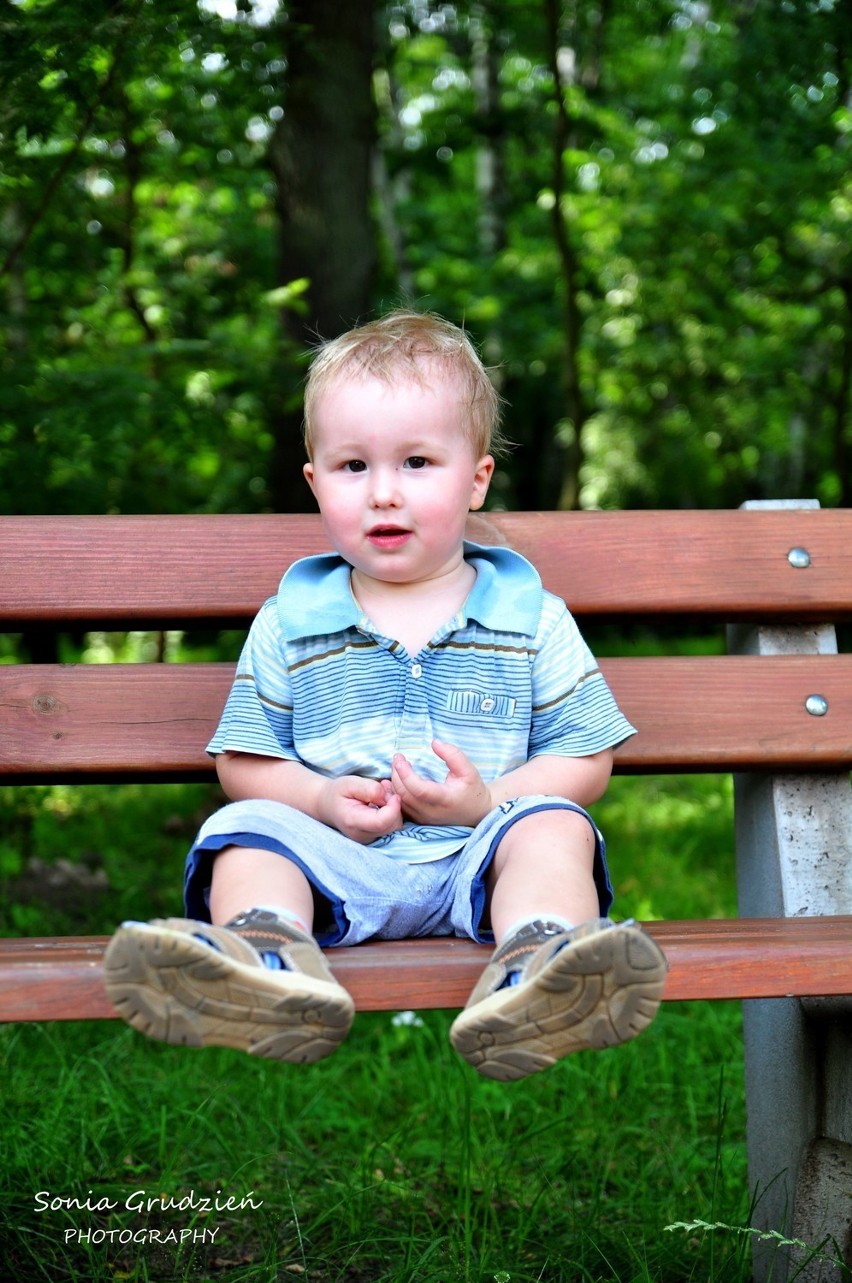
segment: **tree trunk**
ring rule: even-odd
[[[475,102],[475,118],[478,134],[476,154],[476,188],[478,200],[478,237],[480,253],[487,259],[495,255],[506,247],[506,216],[505,136],[500,109],[499,56],[494,45],[494,4],[487,2],[473,6],[471,18],[471,77]]]
[[[565,417],[569,428],[565,446],[562,490],[559,507],[572,509],[579,507],[579,481],[583,452],[583,429],[589,414],[581,383],[579,359],[583,320],[578,301],[580,268],[579,255],[566,222],[564,199],[566,192],[564,153],[571,142],[571,124],[565,104],[565,76],[560,37],[560,5],[557,0],[544,0],[550,68],[553,77],[555,113],[552,147],[553,157],[552,183],[554,200],[552,218],[554,239],[561,270],[561,283],[563,294],[563,386]]]
[[[282,314],[285,346],[303,353],[320,338],[329,339],[367,317],[371,304],[376,258],[375,232],[370,212],[370,170],[375,131],[372,86],[374,43],[374,0],[290,0],[284,33],[286,58],[284,114],[270,143],[270,162],[277,181],[276,207],[280,221],[279,283],[306,278],[310,283],[304,311],[285,310]],[[290,384],[282,388],[270,482],[274,507],[288,512],[314,507],[301,473],[304,458],[301,442],[301,375],[289,374]],[[288,358],[282,365],[292,372],[295,362]]]

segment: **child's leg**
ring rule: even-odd
[[[314,909],[313,892],[307,877],[295,863],[274,852],[261,849],[232,846],[222,850],[214,857],[209,902],[211,922],[224,925],[251,909],[259,906],[282,910],[287,917],[295,921],[307,932],[312,931]]]
[[[595,834],[586,816],[564,808],[537,811],[522,818],[506,831],[500,842],[489,870],[487,881],[491,926],[498,945],[516,925],[539,918],[554,917],[575,925],[599,917],[599,898],[592,874],[596,845]]]
[[[566,809],[540,809],[521,817],[503,834],[493,859],[487,883],[492,926],[499,946],[451,1031],[452,1044],[481,1074],[503,1080],[519,1078],[545,1068],[572,1051],[611,1046],[635,1036],[651,1022],[659,1004],[666,970],[665,958],[654,941],[632,922],[616,925],[602,917],[592,872],[597,837],[587,816]]]

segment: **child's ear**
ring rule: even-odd
[[[303,474],[313,494],[316,495],[314,484],[314,470],[311,462],[308,462],[303,465]]]
[[[495,459],[490,455],[485,455],[477,463],[474,477],[469,509],[475,511],[482,507],[486,496],[495,467]]]

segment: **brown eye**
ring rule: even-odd
[[[411,469],[418,470],[425,468],[428,464],[428,460],[421,456],[411,456],[406,461],[406,466]]]

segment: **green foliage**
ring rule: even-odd
[[[6,24],[17,38],[0,70],[13,92],[5,96],[0,183],[7,204],[3,384],[0,406],[0,501],[5,512],[196,511],[259,507],[269,498],[264,471],[271,449],[270,418],[284,346],[278,322],[281,308],[298,306],[298,291],[273,294],[274,222],[257,121],[265,103],[264,86],[234,95],[234,66],[251,48],[249,31],[235,27],[236,47],[218,21],[186,4],[167,23],[146,5],[113,6],[23,6]],[[36,77],[36,86],[15,76],[16,48]]]
[[[374,218],[381,250],[374,300],[378,310],[406,297],[465,322],[499,372],[509,434],[521,447],[504,467],[493,501],[509,507],[734,505],[751,496],[817,495],[826,505],[849,501],[852,367],[850,38],[850,8],[832,0],[696,5],[683,0],[629,0],[618,7],[498,0],[471,7],[417,1],[376,6]],[[0,10],[0,498],[5,511],[219,510],[268,508],[283,491],[276,467],[298,473],[300,450],[293,423],[305,353],[286,317],[314,325],[310,263],[296,281],[281,279],[278,210],[270,149],[287,104],[287,4],[171,5],[168,14],[139,1],[7,0]],[[340,234],[328,209],[326,243]],[[372,8],[348,0],[364,23]]]
[[[840,5],[762,4],[749,8],[627,4],[599,18],[595,48],[579,17],[564,16],[559,40],[568,65],[562,86],[571,134],[562,157],[560,209],[573,254],[581,330],[574,340],[587,411],[582,423],[566,415],[562,271],[550,229],[555,196],[552,146],[553,87],[540,13],[505,4],[483,7],[500,92],[489,119],[477,115],[464,22],[444,34],[401,38],[394,49],[399,120],[411,122],[397,139],[396,179],[414,290],[442,310],[466,315],[503,361],[511,434],[528,449],[513,467],[516,503],[559,501],[567,456],[582,440],[580,494],[583,506],[731,506],[750,496],[816,493],[827,504],[848,497],[850,302],[848,287],[849,129],[843,95],[848,79],[849,14]],[[494,242],[483,234],[483,192],[473,177],[483,157],[500,166],[501,188],[490,196],[499,231]],[[440,203],[435,196],[435,157],[444,168]]]
[[[104,934],[126,917],[168,916],[180,912],[180,891],[184,855],[201,820],[222,802],[215,785],[31,786],[4,790],[0,800],[0,918],[5,935],[67,935]]]

